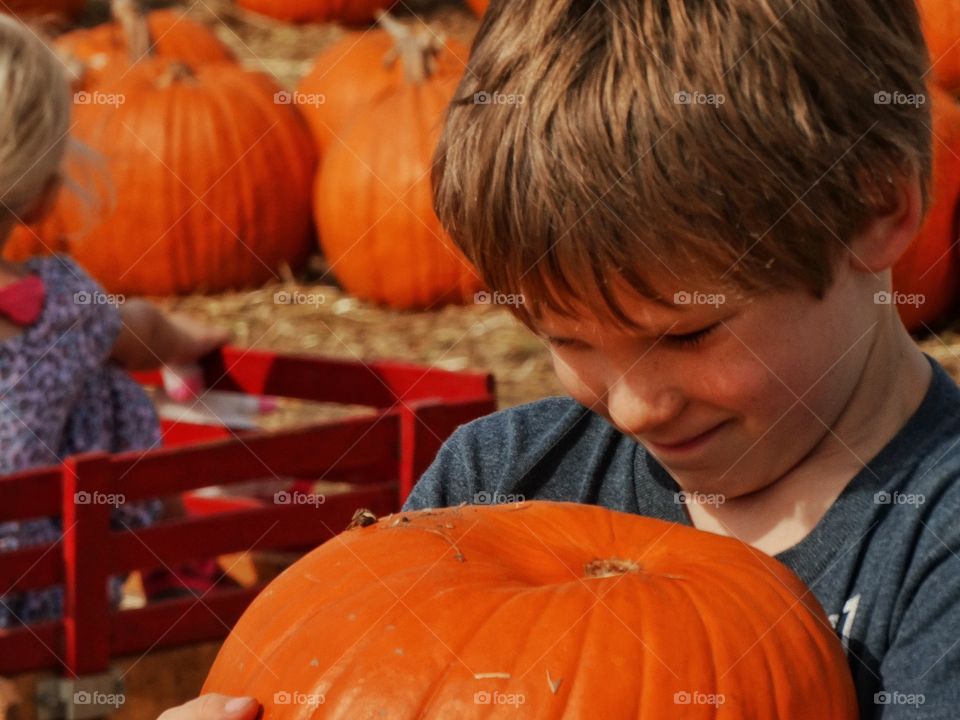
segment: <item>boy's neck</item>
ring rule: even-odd
[[[856,388],[837,420],[824,435],[820,443],[787,473],[763,489],[741,497],[728,498],[720,506],[686,505],[694,526],[707,531],[734,536],[772,555],[792,547],[809,534],[850,481],[894,438],[920,406],[932,380],[932,368],[893,311],[878,333]]]

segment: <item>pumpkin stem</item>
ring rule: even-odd
[[[445,47],[445,35],[435,33],[428,28],[422,27],[414,31],[407,25],[400,22],[386,11],[380,10],[377,14],[378,24],[393,38],[394,46],[384,58],[384,66],[389,67],[399,58],[403,65],[405,79],[412,84],[421,84],[434,75],[437,69],[436,57]]]
[[[138,0],[111,0],[111,12],[114,19],[119,25],[133,64],[153,55],[153,43],[146,14]]]
[[[161,88],[165,88],[175,83],[188,79],[194,78],[196,75],[193,69],[184,63],[179,61],[172,61],[165,69],[163,73],[157,81],[157,86]]]

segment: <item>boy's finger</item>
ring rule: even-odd
[[[255,699],[250,697],[244,697],[238,698],[214,693],[203,695],[183,705],[165,711],[157,720],[254,720],[260,705]]]

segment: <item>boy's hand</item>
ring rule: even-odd
[[[254,698],[235,698],[218,694],[205,694],[183,705],[169,709],[162,713],[158,720],[252,720],[257,716],[260,706]]]

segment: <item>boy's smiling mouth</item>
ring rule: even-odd
[[[670,442],[657,442],[650,440],[644,442],[649,445],[651,449],[657,452],[670,453],[675,453],[684,452],[700,448],[715,437],[720,429],[727,425],[731,421],[727,420],[720,423],[705,431],[678,441]]]

